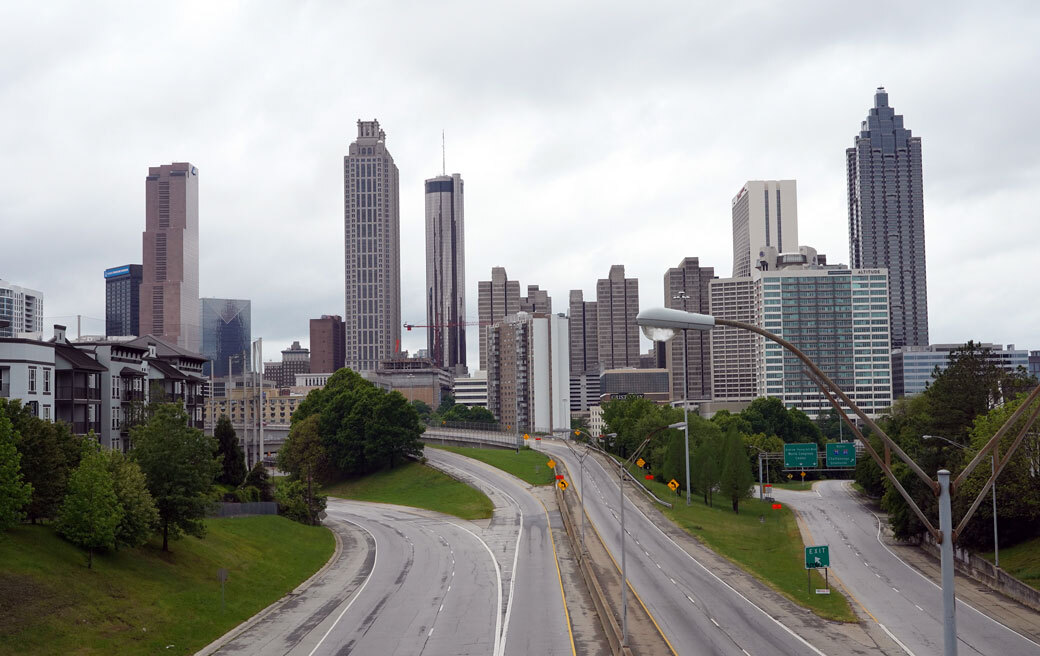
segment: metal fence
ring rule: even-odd
[[[247,502],[243,503],[233,502],[218,502],[214,507],[209,514],[210,517],[221,518],[239,517],[257,515],[270,515],[277,514],[278,510],[278,506],[276,502]]]

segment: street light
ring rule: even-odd
[[[680,329],[683,334],[683,392],[685,463],[686,502],[689,507],[691,501],[690,466],[688,424],[688,406],[687,391],[688,383],[686,331],[691,328],[703,332],[710,331],[715,325],[714,317],[690,313],[685,311],[665,308],[655,308],[638,313],[636,321],[647,338],[654,341],[667,341],[675,337]],[[686,296],[684,292],[680,297],[685,301]]]
[[[621,583],[622,593],[622,647],[627,647],[627,568],[626,564],[624,508],[624,481],[628,466],[634,461],[656,433],[666,429],[673,429],[685,427],[684,421],[659,427],[651,431],[639,446],[619,468],[620,513],[621,539],[622,579]]]
[[[583,482],[584,474],[584,460],[588,455],[591,449],[591,444],[586,445],[585,451],[580,454],[571,446],[569,441],[564,442],[574,452],[576,457],[579,459],[580,469],[579,495],[581,508],[581,551],[584,558],[585,551],[585,522],[584,499],[584,486]],[[581,429],[573,429],[576,436],[583,432],[590,438],[594,437],[589,433]],[[618,433],[608,433],[606,437],[616,437]]]
[[[999,568],[998,522],[997,514],[996,483],[995,454],[991,452],[991,473],[994,477],[992,489],[993,517],[994,551],[994,563],[996,568]],[[933,439],[938,439],[969,453],[975,453],[967,447],[942,436],[930,435],[922,435],[922,439],[928,440]]]

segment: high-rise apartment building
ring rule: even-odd
[[[710,334],[700,331],[683,331],[665,343],[665,361],[670,377],[671,400],[691,399],[710,400],[712,396]],[[664,298],[666,307],[702,314],[710,314],[710,300],[709,283],[714,277],[714,267],[701,267],[697,257],[687,257],[682,260],[677,267],[668,269],[664,276]],[[684,348],[686,353],[686,378],[684,383],[683,376],[684,366],[683,355]]]
[[[146,184],[146,223],[143,239],[140,321],[137,335],[152,335],[174,343],[180,347],[196,353],[200,351],[199,248],[198,177],[197,168],[186,162],[149,168]]]
[[[13,337],[20,333],[43,333],[43,297],[40,292],[12,284],[0,279],[0,337]]]
[[[131,264],[107,269],[104,272],[106,295],[106,336],[137,336],[140,325],[140,286],[142,279],[142,265]]]
[[[519,281],[509,279],[504,267],[493,267],[491,281],[478,281],[478,318],[480,326],[479,355],[480,369],[487,372],[487,333],[490,326],[520,311],[520,285]]]
[[[345,356],[347,366],[358,371],[373,371],[381,360],[391,358],[400,350],[401,325],[400,300],[400,246],[398,169],[386,147],[385,134],[376,120],[364,121],[357,122],[358,134],[344,159],[345,285]]]
[[[272,382],[279,388],[288,388],[295,385],[297,375],[310,373],[310,352],[308,348],[302,347],[298,341],[294,341],[291,346],[281,351],[282,357],[281,362],[275,362],[265,363],[264,372],[264,379]]]
[[[710,333],[710,347],[712,362],[712,397],[714,401],[729,402],[752,401],[758,394],[756,383],[756,367],[760,343],[755,333],[728,326],[718,325]],[[710,297],[709,314],[718,318],[733,320],[752,325],[756,323],[756,281],[749,277],[714,279],[709,282]]]
[[[923,199],[921,140],[904,127],[903,116],[895,113],[888,103],[888,93],[880,86],[874,95],[874,104],[854,141],[854,147],[846,149],[849,214],[850,260],[851,268],[885,268],[889,271],[892,347],[925,346],[929,344]]]
[[[758,250],[764,246],[774,247],[780,252],[795,251],[799,245],[795,180],[747,181],[732,201],[733,259],[733,278],[750,276]]]
[[[590,406],[598,404],[600,393],[600,371],[598,350],[597,305],[595,301],[584,301],[582,290],[571,290],[569,297],[569,312],[570,404],[572,412],[587,412]]]
[[[332,373],[345,366],[345,341],[344,322],[339,315],[322,315],[321,319],[310,319],[310,373]]]
[[[640,361],[639,329],[635,321],[639,311],[638,279],[625,277],[625,265],[612,265],[608,277],[597,281],[597,307],[598,353],[601,370],[639,367]]]
[[[248,355],[251,342],[251,301],[242,299],[202,298],[202,353],[209,361],[204,364],[203,375],[221,378],[240,373],[248,362]]]
[[[428,353],[435,366],[450,369],[461,374],[466,368],[465,252],[464,241],[464,195],[462,175],[442,175],[425,181],[426,252],[426,290]]]
[[[548,294],[548,290],[541,290],[538,285],[528,285],[527,290],[527,295],[520,298],[520,311],[532,313],[537,313],[552,314],[551,299]]]

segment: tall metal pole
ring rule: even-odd
[[[258,376],[260,388],[260,398],[259,402],[260,406],[259,419],[259,441],[260,461],[263,462],[265,453],[264,448],[264,413],[265,399],[263,373],[262,337],[258,339]]]
[[[691,485],[689,443],[688,416],[688,399],[687,346],[687,329],[683,329],[683,389],[684,429],[685,459],[686,493],[686,505],[689,506],[691,502]],[[685,298],[684,300],[684,309],[685,307]]]
[[[627,647],[627,576],[625,540],[624,501],[624,489],[623,491],[625,470],[624,464],[622,464],[619,470],[619,475],[620,479],[619,483],[620,501],[621,546],[622,576],[621,584],[622,592],[622,638],[621,647]]]
[[[993,514],[994,551],[994,561],[996,569],[1000,567],[999,562],[998,527],[997,509],[996,488],[995,453],[991,453],[991,471],[994,478],[992,488]]]
[[[584,474],[584,460],[588,453],[587,449],[584,455],[579,458],[580,468],[580,483],[579,487],[581,506],[581,549],[582,557],[584,557],[585,551],[585,522],[584,499],[584,486],[583,482]]]
[[[939,504],[939,514],[940,532],[942,540],[940,547],[941,563],[941,577],[943,601],[944,650],[944,656],[957,656],[956,613],[954,583],[954,563],[952,525],[952,515],[950,491],[950,473],[947,469],[938,470],[938,482],[940,487]]]
[[[761,451],[758,455],[758,465],[760,500],[764,500],[763,476],[762,467],[762,456]]]

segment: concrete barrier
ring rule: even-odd
[[[1040,591],[1029,586],[1001,569],[996,568],[994,564],[961,547],[954,545],[955,570],[1034,610],[1040,611]],[[939,548],[929,533],[917,544],[921,549],[936,559],[940,558]]]

